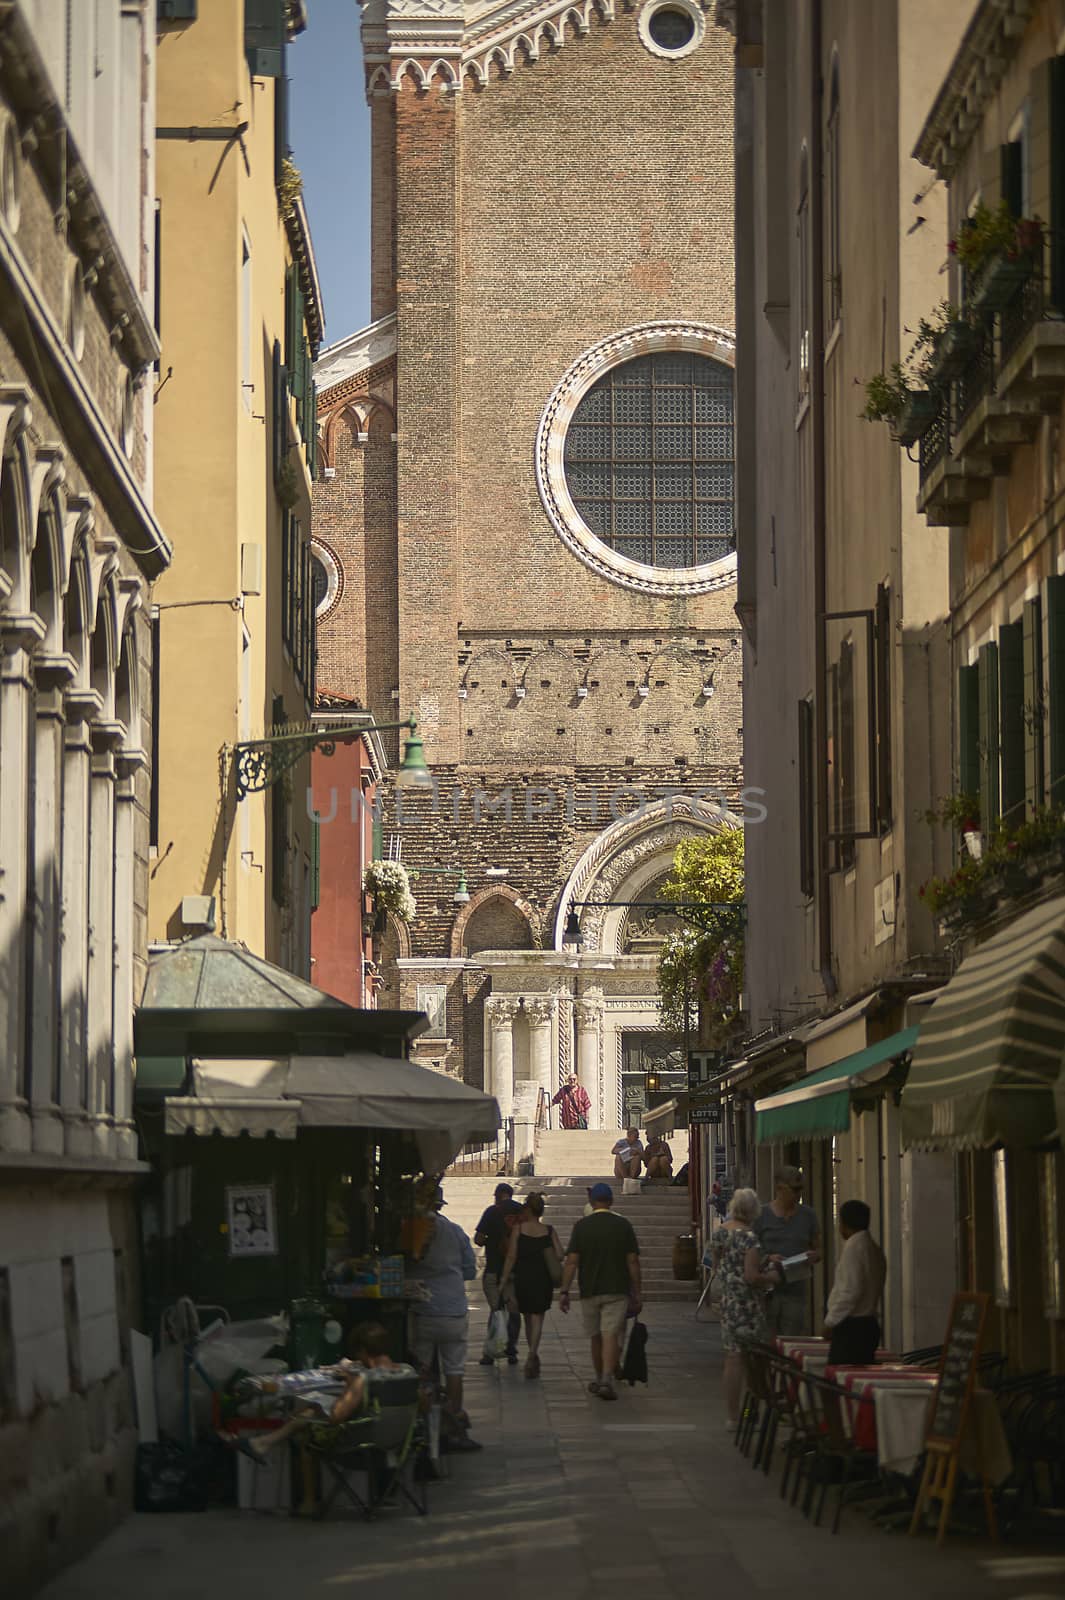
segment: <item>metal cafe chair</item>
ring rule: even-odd
[[[420,1380],[415,1373],[398,1375],[388,1374],[385,1380],[371,1383],[368,1413],[340,1426],[336,1438],[318,1447],[312,1441],[307,1448],[318,1461],[329,1486],[316,1515],[325,1517],[339,1494],[343,1494],[369,1521],[384,1504],[406,1500],[420,1516],[428,1513],[427,1488],[415,1469],[423,1441],[419,1405]],[[355,1487],[351,1479],[358,1474],[366,1477],[365,1498]]]

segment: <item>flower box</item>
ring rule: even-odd
[[[938,416],[942,406],[941,396],[932,389],[911,390],[895,422],[894,433],[897,442],[905,448],[918,442]]]
[[[969,304],[976,310],[1000,311],[1007,307],[1033,273],[1035,261],[1034,254],[1027,252],[1012,254],[997,252],[987,260],[973,279],[968,297]]]
[[[978,353],[983,339],[983,332],[967,321],[957,320],[948,324],[936,343],[930,366],[933,377],[937,380],[947,382],[959,376],[972,358]]]

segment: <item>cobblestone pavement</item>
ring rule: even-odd
[[[587,1396],[588,1358],[578,1315],[548,1317],[540,1382],[525,1382],[521,1368],[470,1368],[466,1401],[484,1452],[453,1460],[450,1480],[430,1487],[430,1516],[388,1512],[374,1525],[336,1513],[324,1523],[222,1510],[201,1515],[133,1516],[93,1554],[47,1587],[43,1600],[185,1600],[186,1596],[332,1597],[384,1591],[397,1600],[466,1600],[471,1591],[501,1600],[571,1600],[648,1592],[657,1600],[713,1595],[738,1600],[773,1594],[784,1600],[885,1600],[889,1597],[1042,1600],[1065,1589],[1065,1555],[1058,1546],[1030,1552],[954,1537],[939,1551],[929,1539],[882,1533],[851,1508],[837,1537],[813,1527],[779,1498],[777,1487],[740,1458],[722,1421],[719,1335],[715,1324],[695,1324],[691,1307],[662,1304],[648,1307],[650,1386],[623,1390],[616,1405]]]

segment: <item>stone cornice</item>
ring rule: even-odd
[[[1018,47],[1032,15],[1033,0],[981,0],[965,33],[915,145],[913,155],[921,163],[935,170],[939,177],[949,181],[969,147]]]
[[[500,0],[464,5],[461,0],[364,0],[362,34],[368,96],[398,92],[406,76],[423,92],[435,84],[443,92],[458,93],[468,82],[484,88],[494,69],[505,79],[518,65],[539,60],[543,53],[560,50],[570,37],[587,37],[594,21],[604,25],[615,20],[618,4],[624,11],[632,10],[636,0]],[[710,0],[699,0],[705,9]]]
[[[395,361],[397,345],[395,313],[391,313],[358,330],[320,352],[315,368],[319,409],[328,409],[349,393],[365,386]]]

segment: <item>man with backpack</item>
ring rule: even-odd
[[[499,1287],[512,1229],[518,1222],[523,1208],[513,1199],[513,1187],[501,1181],[495,1189],[494,1203],[485,1210],[475,1230],[474,1243],[485,1251],[483,1289],[489,1308],[489,1331],[493,1314],[502,1307]],[[509,1365],[516,1365],[518,1360],[517,1346],[521,1325],[520,1312],[506,1308],[507,1312],[507,1339],[506,1358]],[[486,1339],[480,1365],[494,1365],[495,1356],[490,1349]]]

